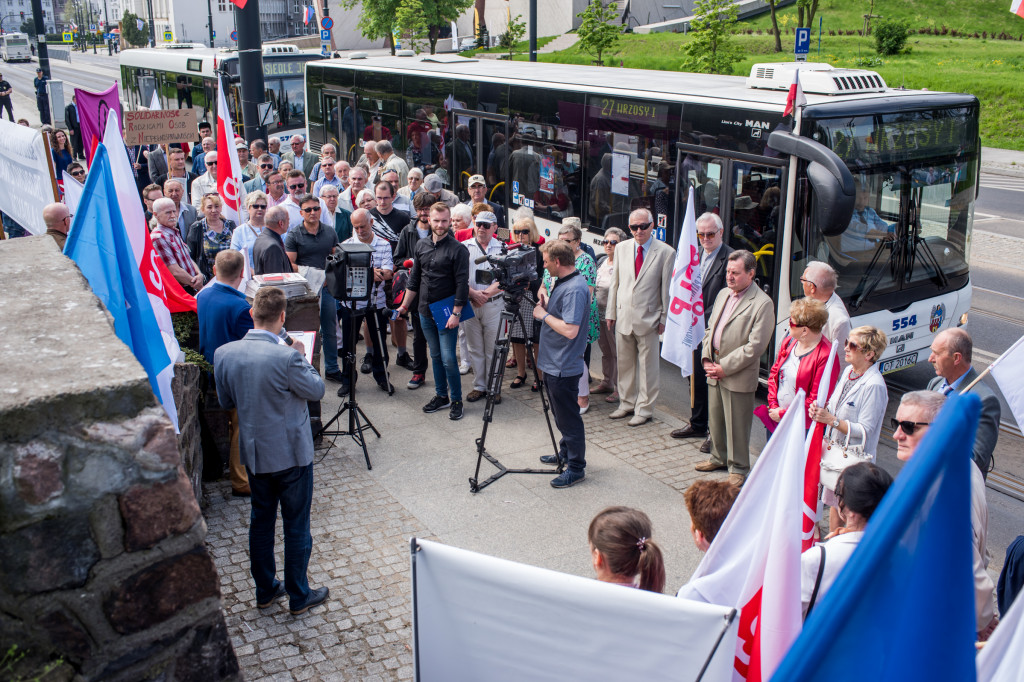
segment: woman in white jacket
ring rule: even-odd
[[[876,364],[887,346],[887,337],[881,330],[870,326],[861,326],[851,331],[845,346],[845,358],[847,366],[824,409],[812,404],[809,411],[812,420],[826,425],[823,448],[823,459],[828,448],[843,444],[863,447],[863,452],[874,462],[882,424],[888,401],[888,390]],[[834,490],[823,483],[821,495],[822,501],[830,507],[830,531],[836,530],[841,524],[836,507],[837,503]],[[850,464],[854,464],[861,460],[851,459]]]

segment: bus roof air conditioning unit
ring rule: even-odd
[[[792,84],[794,71],[799,69],[801,85],[805,93],[827,95],[850,94],[882,92],[887,89],[887,85],[879,74],[873,71],[857,69],[837,69],[826,63],[800,62],[784,62],[782,63],[761,63],[753,65],[747,83],[748,88],[775,90],[788,90]]]

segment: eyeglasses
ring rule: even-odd
[[[514,234],[521,235],[526,235],[530,234],[530,230],[528,229],[516,229],[518,230],[513,230]]]
[[[263,169],[270,169],[274,168],[272,163],[267,163],[269,164],[260,164],[260,168]]]
[[[703,233],[698,231],[697,234],[698,238],[703,239],[711,239],[715,237],[718,233],[718,231],[711,232],[707,232]]]
[[[845,348],[849,350],[856,351],[860,350],[860,346],[855,342],[847,340],[845,343]]]
[[[790,328],[795,328],[806,327],[807,325],[797,323],[797,322],[791,319],[789,323]]]
[[[254,204],[249,208],[257,210],[266,210],[268,205],[264,204]]]
[[[616,245],[620,242],[616,240],[603,240],[601,243],[602,246],[611,245]]]
[[[919,426],[930,426],[932,423],[926,423],[898,420],[895,418],[891,418],[891,425],[894,431],[901,428],[907,436],[912,436]]]
[[[816,283],[808,279],[801,277],[799,281],[817,287]]]
[[[303,189],[305,188],[305,184],[297,184],[295,185],[289,185],[288,187],[290,190]]]
[[[207,166],[215,166],[217,165],[217,161],[206,161],[205,164]]]
[[[318,206],[312,206],[314,207],[301,208],[300,210],[305,213],[311,213],[320,211],[322,209]]]
[[[84,170],[76,170],[71,173],[71,175],[75,177],[79,176],[83,176],[86,174]]]
[[[629,225],[629,229],[633,232],[639,232],[647,229],[651,227],[653,223],[649,222],[648,223],[633,225]]]

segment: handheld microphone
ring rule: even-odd
[[[414,263],[413,259],[407,259],[403,262],[402,267],[406,269],[410,269],[413,267]]]

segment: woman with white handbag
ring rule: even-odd
[[[887,338],[883,332],[871,326],[861,326],[851,331],[845,346],[845,360],[849,365],[842,375],[826,406],[821,408],[813,404],[810,408],[811,419],[826,425],[822,450],[821,473],[821,499],[830,509],[830,531],[835,531],[841,524],[837,508],[835,488],[839,475],[845,468],[862,461],[874,462],[882,424],[888,401],[887,388],[876,364],[886,348]]]

